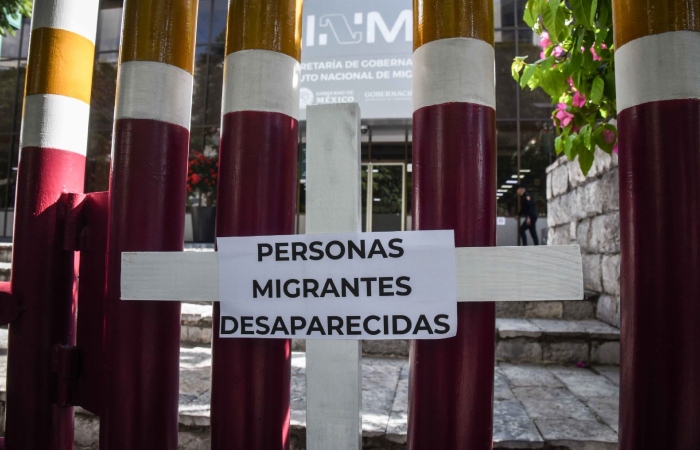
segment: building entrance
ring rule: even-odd
[[[405,231],[407,223],[406,217],[407,183],[407,165],[403,162],[385,162],[377,163],[371,162],[362,164],[362,198],[363,202],[362,209],[363,231]]]

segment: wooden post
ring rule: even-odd
[[[52,389],[51,352],[54,345],[75,345],[75,252],[63,250],[63,210],[59,199],[64,192],[83,192],[95,36],[98,8],[98,0],[35,0],[27,71],[17,188],[12,269],[12,293],[21,301],[23,312],[10,326],[7,384],[6,448],[28,450],[73,449],[73,408],[55,405],[55,393]]]
[[[361,232],[361,179],[360,156],[360,111],[357,104],[341,104],[337,105],[309,106],[307,113],[307,184],[306,233]],[[361,340],[306,340],[307,420],[307,439],[306,448],[310,450],[359,450],[361,446],[361,404],[362,398],[361,375]]]
[[[700,200],[700,81],[700,1],[613,0],[619,142],[621,264],[621,347],[620,450],[684,449],[700,448],[700,279]]]
[[[224,75],[221,139],[216,233],[218,237],[293,234],[295,229],[300,56],[301,52],[301,0],[231,0],[229,7]],[[211,409],[212,450],[272,450],[289,448],[290,392],[291,369],[290,340],[243,339],[219,338],[219,303],[214,306],[214,324]]]
[[[150,302],[121,302],[120,297],[121,252],[126,251],[179,251],[183,250],[187,168],[197,6],[197,0],[125,0],[124,8],[115,115],[110,190],[107,297],[105,307],[105,372],[104,399],[100,413],[100,449],[108,450],[159,448],[165,450],[177,449],[179,380],[180,303]]]
[[[493,39],[493,5],[491,0],[415,0],[414,5],[414,36],[413,195],[414,229],[454,229],[456,246],[495,246],[496,191],[494,54]],[[408,448],[418,450],[430,448],[484,450],[492,446],[495,306],[491,303],[459,303],[458,308],[458,333],[456,337],[443,340],[412,342],[410,363]]]

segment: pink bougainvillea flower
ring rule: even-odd
[[[574,94],[572,102],[573,106],[575,106],[579,108],[581,108],[586,104],[586,100],[585,95],[580,93],[578,91]]]
[[[576,364],[577,367],[580,368],[586,368],[587,364],[583,361],[578,361]]]
[[[553,49],[552,54],[553,54],[557,57],[559,57],[564,53],[565,53],[564,49],[559,45],[558,45]]]
[[[540,43],[539,44],[540,46],[543,50],[547,48],[551,45],[551,41],[549,38],[548,32],[544,31],[541,35]]]
[[[565,127],[569,125],[572,121],[574,117],[573,114],[566,111],[567,105],[564,103],[559,103],[557,107],[558,110],[555,115],[555,118],[559,120],[561,127]]]
[[[567,83],[568,83],[570,87],[574,88],[574,83],[572,77],[570,77],[567,79]]]
[[[540,54],[540,59],[545,59],[546,57],[545,53],[543,50]]]
[[[596,61],[601,61],[602,59],[601,57],[596,54],[595,49],[593,46],[591,46],[590,51],[593,57],[593,60]]]
[[[617,141],[613,147],[612,152],[616,154],[618,154],[618,146],[619,140],[618,143]]]

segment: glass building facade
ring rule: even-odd
[[[554,134],[551,117],[552,105],[545,93],[523,91],[511,77],[510,66],[514,57],[528,55],[531,61],[539,59],[538,39],[521,19],[526,0],[494,0],[496,65],[498,184],[498,216],[509,218],[517,215],[518,203],[514,185],[522,182],[534,195],[540,216],[546,216],[545,169],[555,158],[553,146]],[[412,151],[411,120],[407,119],[363,119],[362,149],[363,169],[363,200],[364,229],[373,231],[410,229],[411,207],[411,159]],[[120,0],[104,0],[101,7],[97,33],[87,156],[86,192],[108,190],[111,141],[122,11]],[[200,0],[198,15],[191,130],[191,150],[217,151],[219,143],[219,136],[227,8],[228,0]],[[0,49],[0,200],[0,237],[11,235],[22,106],[30,23],[26,18],[15,36],[3,37]],[[303,232],[304,190],[305,126],[302,122],[300,136],[299,230]]]

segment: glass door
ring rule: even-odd
[[[362,192],[363,206],[362,211],[363,231],[404,231],[406,221],[406,167],[405,163],[368,163],[362,165]]]

